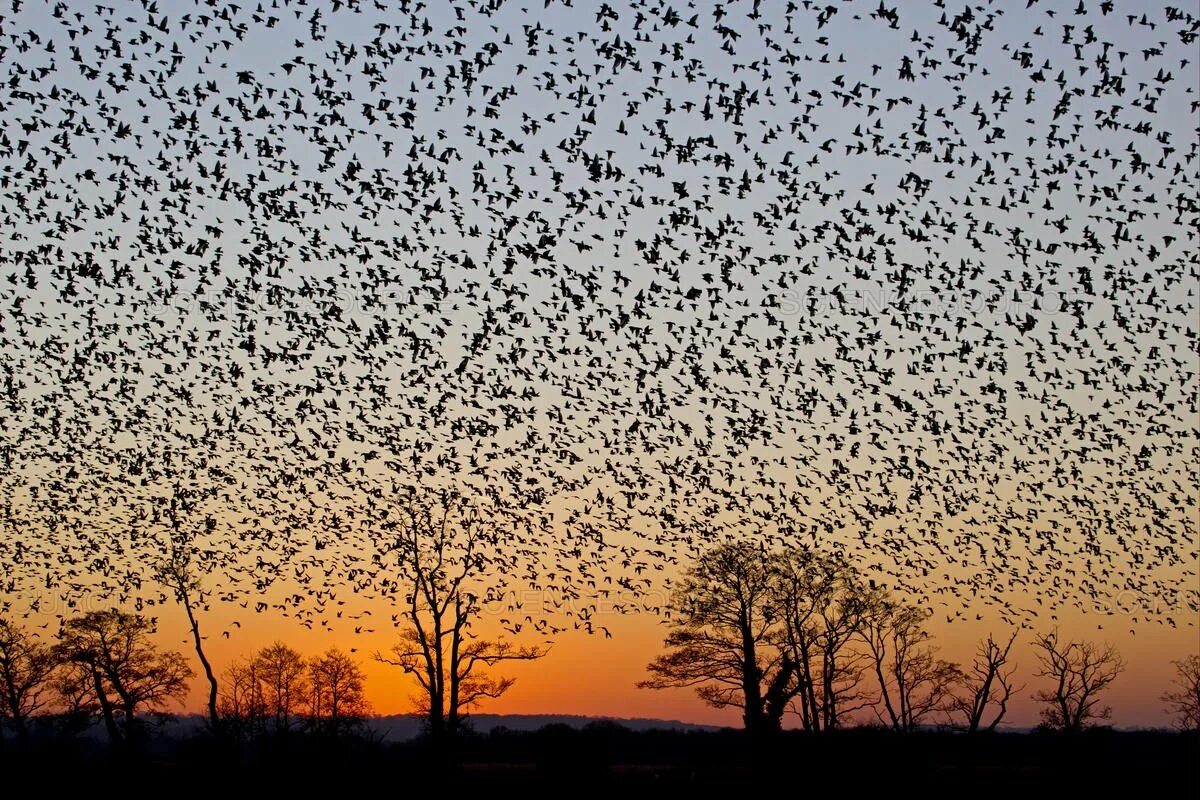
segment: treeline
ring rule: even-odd
[[[672,597],[667,651],[648,666],[651,677],[638,685],[648,688],[693,687],[709,706],[740,708],[745,728],[756,735],[779,732],[786,714],[794,713],[807,732],[833,731],[863,717],[902,733],[937,725],[975,732],[996,730],[1006,716],[1010,700],[1025,687],[1013,682],[1018,671],[1011,654],[1019,632],[984,638],[969,664],[956,664],[942,657],[925,625],[931,612],[877,585],[844,557],[809,547],[773,551],[752,543],[732,543],[709,550],[684,574]],[[1074,733],[1111,718],[1111,708],[1103,703],[1103,694],[1125,667],[1113,646],[1065,639],[1055,630],[1032,638],[1038,665],[1033,675],[1043,683],[1031,694],[1042,706],[1043,727]],[[1177,685],[1163,697],[1181,729],[1200,730],[1200,655],[1177,662]]]
[[[20,626],[0,619],[0,735],[6,726],[20,740],[28,740],[36,722],[60,736],[72,737],[101,722],[112,745],[125,750],[137,750],[147,739],[149,725],[164,718],[169,707],[186,699],[193,672],[182,653],[161,649],[153,642],[154,624],[147,616],[114,610],[93,611],[64,622],[55,641],[47,643]],[[232,664],[224,673],[218,700],[218,724],[209,732],[242,743],[302,732],[325,737],[336,737],[357,733],[371,711],[364,694],[365,677],[358,662],[334,647],[310,659],[280,641]]]
[[[357,732],[372,711],[364,693],[365,677],[358,662],[336,648],[331,648],[320,655],[307,659],[300,653],[282,642],[277,642],[260,650],[251,657],[235,662],[225,673],[218,707],[220,723],[226,733],[239,740],[285,735],[298,728],[327,737],[335,737]]]
[[[745,728],[755,735],[779,733],[788,714],[806,731],[820,734],[867,721],[902,733],[943,726],[974,732],[996,730],[1006,716],[1010,700],[1021,691],[1012,654],[1017,632],[983,638],[970,664],[956,664],[942,657],[925,625],[930,612],[876,585],[843,557],[809,548],[775,551],[745,543],[719,546],[702,555],[679,580],[671,602],[666,652],[649,664],[648,688],[693,687],[710,706],[740,708]],[[27,740],[35,720],[68,737],[101,723],[115,746],[131,751],[145,742],[148,724],[187,697],[194,672],[183,654],[156,646],[153,621],[145,616],[115,609],[90,612],[63,622],[53,641],[0,619],[0,733]],[[250,744],[302,734],[329,739],[360,734],[370,713],[360,664],[336,648],[310,658],[278,641],[230,665],[219,677],[201,659],[210,693],[206,719],[214,738]],[[469,570],[460,568],[450,580],[420,557],[415,544],[410,548],[418,589],[392,650],[374,656],[412,676],[419,690],[415,709],[425,716],[430,740],[437,742],[465,733],[466,712],[483,700],[504,694],[513,681],[484,672],[506,661],[539,659],[546,651],[482,639],[470,631],[480,605],[463,580]],[[1044,728],[1076,733],[1110,718],[1104,695],[1125,665],[1112,646],[1067,640],[1056,631],[1033,636],[1039,683],[1031,696],[1041,703]],[[1176,685],[1162,696],[1181,730],[1200,730],[1200,655],[1177,661]]]

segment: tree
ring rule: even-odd
[[[1008,702],[1017,688],[1012,684],[1016,666],[1010,664],[1010,652],[1018,634],[1015,630],[1005,644],[1001,645],[990,634],[979,646],[969,669],[963,676],[960,693],[955,696],[952,702],[952,708],[963,716],[965,729],[973,734],[981,729],[992,733],[1006,715]],[[990,721],[984,726],[983,719],[990,706],[995,706],[996,712]]]
[[[796,666],[798,710],[803,728],[810,731],[831,730],[837,728],[848,714],[873,704],[874,700],[861,686],[869,659],[867,654],[851,646],[862,620],[864,591],[856,571],[842,558],[802,547],[783,556],[778,579],[777,600],[783,619],[786,645]]]
[[[866,602],[859,634],[870,652],[879,690],[878,716],[896,731],[913,732],[936,714],[947,712],[953,701],[953,690],[962,679],[962,672],[955,664],[937,657],[937,650],[928,644],[931,637],[924,627],[930,612],[892,599],[884,591],[877,591]]]
[[[219,735],[221,731],[218,709],[219,686],[214,670],[205,652],[197,614],[197,607],[204,604],[202,585],[193,567],[195,554],[193,541],[179,523],[179,515],[195,513],[186,496],[177,486],[175,492],[167,505],[166,515],[170,525],[166,556],[156,564],[155,573],[158,580],[172,591],[186,615],[194,649],[208,685],[207,708],[209,725],[212,732]],[[216,526],[214,521],[208,527]]]
[[[299,652],[282,642],[278,641],[260,650],[254,657],[251,671],[260,694],[264,721],[270,720],[273,731],[278,734],[288,732],[304,710],[309,691],[308,670],[304,657]]]
[[[8,722],[20,740],[27,740],[30,718],[49,703],[50,696],[50,683],[57,665],[51,649],[25,629],[5,619],[0,619],[0,722]]]
[[[1200,731],[1200,655],[1192,655],[1172,663],[1176,666],[1176,677],[1174,683],[1174,688],[1163,694],[1162,698],[1176,718],[1175,723],[1178,728],[1185,731]]]
[[[252,658],[235,660],[226,669],[222,676],[218,709],[224,733],[240,738],[261,735],[265,732],[266,706],[257,670],[257,660]]]
[[[155,629],[154,622],[146,616],[113,610],[91,612],[63,623],[55,650],[57,658],[74,666],[73,680],[68,680],[69,692],[93,700],[98,707],[111,740],[116,744],[132,745],[137,741],[139,730],[137,715],[140,711],[160,710],[171,701],[183,701],[193,673],[183,656],[177,652],[159,650],[150,639]]]
[[[494,562],[501,552],[499,531],[488,525],[474,505],[452,491],[427,495],[413,489],[402,493],[399,515],[384,526],[389,540],[385,553],[399,569],[400,579],[384,586],[385,590],[401,599],[406,624],[388,655],[376,653],[375,658],[415,677],[422,691],[415,704],[427,717],[431,739],[439,742],[458,733],[468,710],[484,699],[499,697],[513,685],[514,679],[489,676],[478,671],[508,661],[535,660],[545,655],[546,649],[478,638],[472,630],[486,596],[478,586],[490,569],[503,567]]]
[[[783,715],[798,689],[794,680],[796,666],[778,634],[779,611],[774,607],[776,574],[771,554],[754,544],[740,543],[721,545],[703,554],[684,576],[674,592],[670,607],[671,629],[664,643],[669,650],[647,666],[652,677],[637,684],[643,688],[695,687],[698,695],[712,707],[741,707],[745,729],[755,736],[780,730]]]
[[[310,660],[308,666],[310,691],[308,707],[308,714],[312,727],[316,730],[331,736],[336,736],[359,724],[370,711],[364,692],[365,677],[358,663],[337,648],[331,648],[322,655]]]
[[[1111,707],[1101,705],[1101,695],[1124,669],[1124,662],[1111,644],[1098,645],[1089,641],[1063,642],[1057,630],[1035,639],[1040,666],[1037,676],[1050,679],[1052,687],[1035,692],[1034,699],[1047,705],[1040,714],[1049,727],[1068,733],[1079,732],[1096,720],[1107,720],[1111,715]]]

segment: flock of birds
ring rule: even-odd
[[[728,535],[820,543],[852,553],[891,585],[937,604],[950,619],[989,605],[1016,623],[1051,617],[1070,605],[1193,625],[1197,614],[1198,76],[1194,9],[1123,0],[900,4],[846,0],[631,0],[624,2],[281,0],[103,3],[8,0],[0,31],[0,613],[65,613],[87,601],[169,602],[153,566],[164,552],[185,552],[210,603],[295,616],[308,625],[374,630],[372,598],[389,593],[388,529],[409,486],[465,492],[490,516],[488,597],[518,608],[504,618],[511,631],[599,630],[597,608],[660,610],[653,592],[697,550]]]

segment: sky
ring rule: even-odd
[[[735,536],[822,543],[933,610],[931,626],[946,652],[963,658],[986,632],[1024,623],[1114,641],[1130,663],[1112,698],[1122,724],[1158,724],[1169,662],[1197,648],[1197,79],[1192,12],[1139,4],[903,4],[894,23],[877,3],[561,4],[173,3],[80,7],[25,1],[4,14],[0,137],[0,361],[5,382],[0,481],[4,610],[51,622],[65,607],[122,603],[161,612],[164,642],[184,639],[146,564],[168,537],[163,503],[182,486],[199,500],[185,526],[201,554],[213,607],[204,620],[218,664],[277,636],[314,651],[334,642],[363,656],[387,645],[388,598],[370,583],[388,497],[397,484],[465,485],[503,510],[514,568],[494,577],[506,592],[536,591],[562,603],[564,574],[639,590],[609,625],[612,639],[577,632],[582,613],[605,614],[593,596],[553,616],[565,629],[544,661],[519,667],[517,688],[486,710],[730,720],[686,693],[634,689],[664,632],[655,614],[672,576],[704,544]],[[369,664],[372,700],[381,712],[405,708],[404,682]],[[1012,711],[1016,725],[1034,720],[1027,702]]]

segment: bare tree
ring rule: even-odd
[[[1017,637],[1016,630],[1004,644],[1000,644],[989,634],[986,640],[980,643],[971,665],[963,676],[959,692],[952,702],[953,710],[963,716],[965,729],[972,733],[982,730],[992,732],[997,728],[1007,712],[1008,703],[1015,691],[1021,690],[1012,683],[1017,666],[1010,663],[1010,651]],[[984,725],[984,719],[988,708],[993,706],[996,710],[994,716]]]
[[[218,709],[224,733],[241,738],[260,735],[265,732],[266,705],[257,669],[257,659],[238,659],[228,666],[222,676]]]
[[[866,653],[854,647],[854,636],[861,623],[863,604],[863,587],[853,568],[842,558],[801,547],[781,558],[776,592],[778,605],[783,618],[786,646],[796,667],[797,708],[803,728],[810,731],[833,730],[841,724],[846,715],[873,705],[874,699],[861,685],[870,660]]]
[[[264,720],[269,720],[275,733],[285,733],[291,729],[304,710],[309,688],[307,664],[301,653],[282,642],[278,641],[259,651],[253,658],[252,673],[257,682],[257,688],[260,693]]]
[[[166,554],[155,566],[155,577],[172,592],[185,613],[195,652],[208,685],[207,708],[209,726],[212,732],[219,735],[221,731],[218,709],[219,686],[214,670],[206,654],[197,614],[198,608],[205,605],[203,588],[194,567],[195,551],[191,537],[182,527],[179,520],[180,514],[192,514],[194,510],[185,496],[177,486],[174,494],[166,505],[166,514],[169,525]],[[210,527],[216,523],[207,522]]]
[[[358,663],[337,648],[331,648],[321,655],[310,660],[308,665],[310,692],[307,712],[312,726],[316,731],[332,736],[337,736],[361,723],[371,710],[364,694],[365,677]]]
[[[490,569],[504,567],[493,562],[500,552],[500,531],[489,525],[473,505],[452,491],[426,494],[414,489],[403,493],[398,517],[385,526],[389,540],[383,558],[394,560],[402,579],[386,587],[402,600],[406,625],[389,654],[375,653],[375,658],[415,677],[421,689],[416,707],[427,716],[430,736],[439,741],[458,734],[468,710],[486,698],[498,698],[512,686],[515,679],[491,677],[479,671],[505,662],[533,660],[545,656],[546,649],[478,638],[472,629],[482,609],[485,590],[480,585]]]
[[[21,741],[28,739],[30,718],[47,705],[51,696],[50,685],[56,666],[56,660],[50,648],[21,626],[0,618],[0,723],[7,721]]]
[[[1079,732],[1096,720],[1105,720],[1111,717],[1111,707],[1101,705],[1101,695],[1124,669],[1124,662],[1111,644],[1098,645],[1089,641],[1063,642],[1057,630],[1035,639],[1040,666],[1037,676],[1050,679],[1052,686],[1034,693],[1034,699],[1047,705],[1040,714],[1049,727],[1069,733]]]
[[[868,601],[858,633],[871,654],[879,690],[879,702],[875,713],[896,731],[911,732],[925,724],[935,715],[948,712],[953,700],[953,690],[963,677],[958,666],[937,656],[937,649],[929,644],[931,637],[924,627],[929,614],[926,610],[895,601],[882,591],[878,591]]]
[[[64,622],[55,649],[56,657],[75,666],[74,692],[91,697],[99,708],[111,740],[115,743],[131,745],[139,738],[138,711],[161,710],[169,701],[182,701],[187,694],[187,681],[193,674],[184,657],[175,651],[160,651],[149,638],[154,632],[154,622],[144,616],[113,610],[91,612]]]
[[[779,611],[774,607],[776,574],[770,553],[750,543],[720,545],[701,556],[677,585],[671,604],[672,626],[664,644],[669,650],[647,666],[652,676],[637,685],[653,689],[693,687],[704,701],[713,707],[741,707],[745,729],[755,735],[779,731],[783,714],[798,690],[794,677],[797,668],[779,634]]]
[[[1200,655],[1191,655],[1183,659],[1173,662],[1177,671],[1173,688],[1162,695],[1162,699],[1175,716],[1175,723],[1178,728],[1185,731],[1200,731]]]

